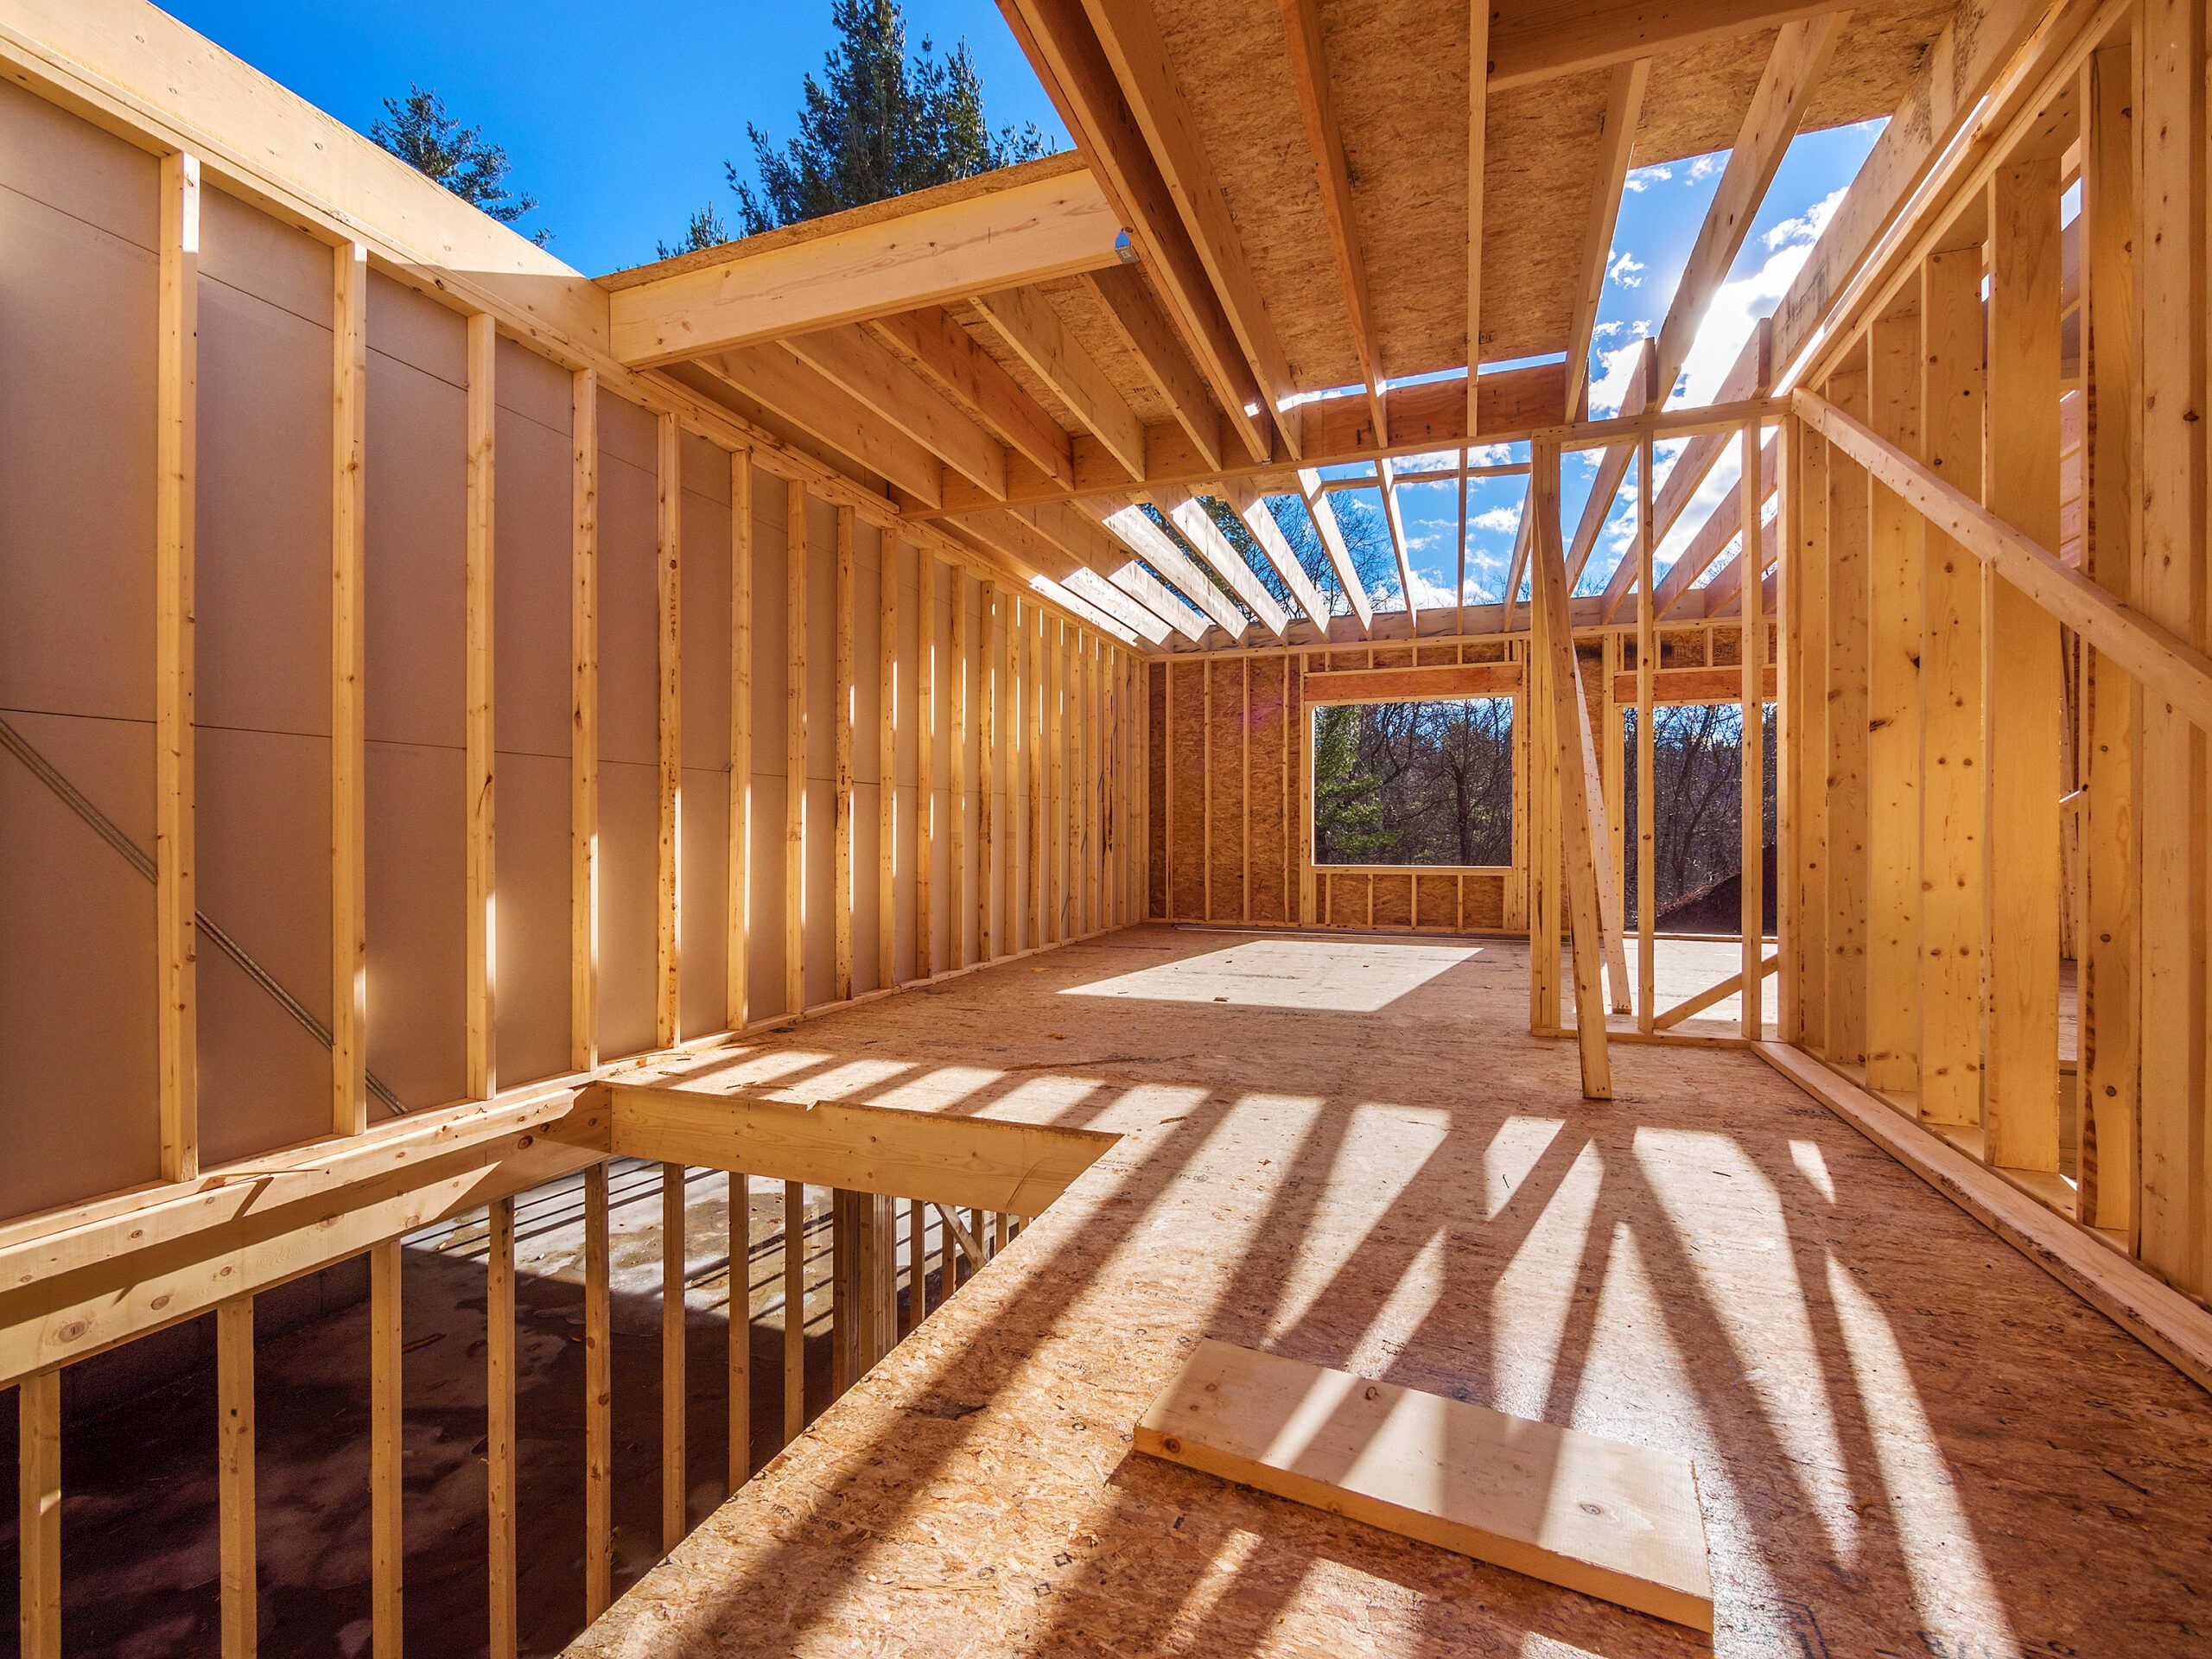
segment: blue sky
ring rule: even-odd
[[[166,0],[176,16],[336,117],[365,131],[389,97],[415,80],[440,91],[453,111],[507,148],[514,184],[542,202],[524,228],[550,227],[555,254],[594,274],[646,260],[706,201],[733,216],[722,162],[753,172],[743,127],[750,118],[779,141],[791,135],[802,73],[818,71],[832,40],[827,0],[781,4],[671,0],[613,15],[582,0],[433,4],[416,0],[347,8],[256,0]],[[1807,252],[1825,207],[1854,177],[1881,126],[1875,123],[1801,137],[1792,146],[1689,358],[1683,399],[1708,399],[1755,317],[1770,310]],[[1600,307],[1592,382],[1593,413],[1607,413],[1618,395],[1606,372],[1660,324],[1726,158],[1724,152],[1632,174]],[[992,0],[906,0],[910,48],[928,35],[942,50],[964,38],[977,62],[993,125],[1033,122],[1065,147],[1067,137]],[[1423,602],[1449,602],[1457,563],[1458,508],[1449,485],[1412,485],[1401,498]],[[1470,486],[1468,602],[1497,598],[1525,486],[1516,477]],[[1599,588],[1634,534],[1627,501],[1615,503],[1582,586]],[[1658,556],[1662,568],[1735,480],[1732,457],[1716,469]],[[1569,460],[1563,487],[1567,524],[1580,518],[1593,461]],[[1348,516],[1380,511],[1372,490],[1335,498]],[[1400,604],[1395,575],[1378,599],[1388,608]]]

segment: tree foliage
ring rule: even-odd
[[[676,244],[657,242],[657,258],[664,260],[683,254],[715,246],[732,239],[727,224],[721,219],[711,200],[691,214],[684,232]]]
[[[1313,768],[1316,864],[1505,865],[1511,860],[1511,761],[1513,702],[1510,697],[1444,702],[1325,706],[1315,713]]]
[[[827,55],[822,80],[809,73],[803,83],[798,135],[779,148],[760,127],[747,124],[759,178],[758,189],[741,178],[735,163],[725,163],[729,182],[738,199],[740,231],[747,235],[929,187],[1046,154],[1050,143],[1033,124],[991,132],[984,117],[981,79],[964,41],[940,59],[926,36],[911,58],[906,49],[905,22],[897,0],[837,0],[832,13],[839,42]]]
[[[1669,911],[1697,898],[1715,883],[1737,874],[1741,868],[1741,708],[1734,703],[1661,705],[1653,709],[1655,922],[1663,923]],[[1764,710],[1765,794],[1763,833],[1767,845],[1775,840],[1776,714],[1771,703]],[[1624,794],[1630,815],[1635,811],[1637,750],[1633,709],[1625,713],[1627,785]],[[1637,880],[1636,836],[1624,837],[1625,891],[1632,910]]]
[[[495,219],[512,225],[539,207],[537,197],[512,189],[507,181],[511,166],[503,147],[484,139],[480,125],[462,126],[435,91],[411,82],[405,97],[384,99],[385,114],[372,124],[369,137],[380,146]],[[541,227],[531,238],[542,247],[550,240],[551,232]]]

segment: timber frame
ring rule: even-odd
[[[60,270],[81,255],[133,319],[119,355],[24,361],[23,385],[147,442],[79,446],[55,498],[124,504],[85,530],[34,514],[8,555],[0,731],[23,887],[86,893],[107,957],[26,901],[0,946],[122,1008],[76,1077],[62,985],[0,1007],[16,1093],[56,1107],[9,1127],[0,1171],[0,1383],[19,1392],[22,1653],[60,1652],[60,1376],[69,1364],[207,1312],[219,1319],[224,1651],[254,1651],[253,1297],[340,1260],[369,1262],[374,1653],[397,1656],[402,1610],[400,1238],[465,1212],[486,1214],[492,1651],[516,1651],[515,1198],[551,1181],[582,1182],[587,1230],[587,1612],[608,1605],[608,1162],[662,1165],[663,1548],[684,1536],[685,1172],[781,1185],[787,1287],[798,1287],[809,1186],[833,1194],[839,1390],[880,1363],[943,1288],[966,1281],[1104,1151],[1111,1136],[744,1092],[709,1111],[663,1074],[721,1046],[1139,924],[1528,938],[1528,1031],[1572,1044],[1583,1096],[1613,1101],[1617,1042],[1751,1051],[2212,1388],[2212,604],[2208,391],[2212,226],[2206,0],[1974,0],[1694,7],[1438,6],[1419,54],[1357,6],[1289,0],[1243,20],[1203,0],[1000,0],[1076,150],[596,279],[497,225],[141,0],[0,0],[1,111],[48,171],[7,180],[28,229],[8,271],[73,333]],[[1499,868],[1315,867],[1309,715],[1317,705],[1496,696],[1514,699],[1513,858]],[[1729,704],[1740,720],[1740,915],[1726,978],[1661,1006],[1651,850],[1652,715],[1672,703]],[[1693,342],[1796,136],[1894,112],[1857,180],[1706,404],[1678,401]],[[1592,416],[1589,353],[1615,226],[1633,168],[1728,152],[1677,291],[1613,411]],[[1470,587],[1466,490],[1478,478],[1527,480],[1504,582]],[[1460,498],[1457,584],[1440,601],[1415,569],[1403,493],[1441,481]],[[1370,588],[1332,498],[1374,492],[1392,569]],[[305,456],[238,419],[251,383],[314,433]],[[806,1424],[802,1320],[785,1319],[785,1439]],[[1464,147],[1392,124],[1397,104],[1466,122]],[[1595,482],[1570,523],[1561,469],[1580,455]],[[253,333],[264,310],[303,325],[306,348]],[[1624,496],[1636,503],[1626,546],[1600,535]],[[1205,73],[1233,44],[1264,73]],[[70,630],[121,593],[113,632]],[[734,1423],[729,1487],[753,1472]]]

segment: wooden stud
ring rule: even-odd
[[[218,1498],[221,1641],[222,1659],[251,1659],[257,1649],[257,1609],[253,1309],[251,1294],[220,1304],[217,1310]]]
[[[855,563],[855,514],[850,507],[839,507],[836,512],[836,622],[833,697],[835,789],[832,822],[833,887],[831,910],[833,940],[833,1001],[849,1000],[853,989],[854,925],[853,844],[854,833]]]
[[[570,1065],[576,1071],[593,1070],[598,1063],[597,1017],[599,954],[597,846],[599,824],[598,712],[598,488],[600,460],[597,372],[589,368],[575,371],[571,380],[571,893]]]
[[[997,886],[1000,921],[1000,954],[1013,954],[1028,943],[1020,930],[1020,836],[1017,797],[1020,772],[1023,690],[1020,671],[1024,603],[1016,589],[1001,588],[994,661],[999,690],[995,703],[994,727],[1003,734],[1003,770],[994,776],[1001,779],[1001,847]]]
[[[2212,185],[2212,118],[2206,86],[2207,8],[2202,0],[2146,0],[2135,10],[2133,108],[2139,218],[2133,241],[2135,337],[2139,349],[2133,435],[2139,520],[2134,600],[2143,614],[2202,647],[2207,643],[2208,563],[2208,322],[2212,254],[2206,243]],[[2133,1238],[2143,1262],[2179,1290],[2202,1298],[2212,1285],[2212,1229],[2207,1226],[2212,1168],[2208,1168],[2205,1032],[2208,961],[2208,888],[2205,860],[2212,767],[2207,733],[2144,684],[2136,827],[2141,849],[2139,1176]]]
[[[1826,1028],[1827,1058],[1850,1065],[1862,1064],[1866,1055],[1866,939],[1869,925],[1868,671],[1868,482],[1859,463],[1831,445],[1827,470],[1827,598],[1828,682],[1827,881]],[[1862,341],[1850,366],[1831,378],[1828,395],[1836,406],[1862,419],[1867,412],[1868,389]]]
[[[739,450],[730,455],[732,544],[729,832],[726,924],[725,1022],[731,1030],[741,1030],[750,1020],[750,902],[752,829],[754,524],[753,459],[749,451]]]
[[[1740,631],[1742,669],[1739,731],[1741,950],[1740,1034],[1750,1040],[1764,1035],[1762,992],[1764,929],[1764,730],[1766,630],[1760,581],[1748,579],[1743,586],[1743,624]],[[1748,423],[1743,429],[1740,488],[1743,495],[1744,544],[1740,557],[1748,571],[1763,569],[1758,427]]]
[[[1657,646],[1654,613],[1654,540],[1651,526],[1653,445],[1649,435],[1640,438],[1637,449],[1637,912],[1638,939],[1637,1013],[1639,1031],[1652,1033],[1656,1014],[1656,746],[1653,695]]]
[[[681,661],[681,561],[682,435],[674,414],[662,414],[658,422],[657,461],[658,776],[656,988],[658,1040],[664,1048],[678,1041],[681,1027],[680,972]]]
[[[915,830],[915,914],[917,977],[926,980],[938,972],[937,932],[933,897],[936,807],[936,757],[940,729],[937,578],[938,561],[927,550],[917,549],[916,567],[920,602],[918,641],[918,781]]]
[[[1983,573],[1985,787],[1987,800],[1985,1112],[1986,1158],[1995,1166],[2056,1172],[2059,1166],[2058,1035],[2060,727],[2063,699],[2058,622],[2028,594],[1986,568]],[[1988,299],[1989,359],[1984,489],[1986,507],[2046,548],[2059,542],[2060,160],[2052,155],[1998,168],[1991,182]]]
[[[1576,664],[1559,521],[1559,450],[1548,442],[1532,454],[1532,486],[1538,519],[1532,553],[1537,596],[1535,613],[1542,616],[1547,694],[1549,699],[1560,825],[1573,951],[1578,1045],[1580,1052],[1582,1091],[1586,1098],[1611,1098],[1611,1090],[1603,976],[1605,954],[1599,888],[1602,805],[1590,800],[1586,779],[1595,759],[1588,754],[1589,734],[1578,702],[1580,675]]]
[[[340,1135],[361,1134],[367,1128],[365,875],[365,469],[367,249],[350,239],[334,247],[333,317],[332,719],[333,1130]]]
[[[1045,784],[1046,680],[1045,664],[1046,618],[1043,609],[1033,607],[1028,631],[1029,684],[1028,739],[1028,782],[1029,917],[1028,942],[1033,947],[1045,943],[1049,918],[1047,864],[1045,841]]]
[[[743,1172],[728,1172],[728,1192],[726,1207],[728,1298],[727,1315],[726,1379],[728,1408],[727,1478],[728,1491],[734,1494],[749,1479],[751,1470],[751,1353],[749,1179]]]
[[[1467,432],[1478,431],[1478,382],[1481,353],[1483,253],[1485,229],[1484,195],[1491,8],[1480,4],[1469,7],[1469,106],[1467,127],[1466,366]]]
[[[517,1300],[514,1200],[511,1196],[494,1198],[489,1205],[486,1296],[487,1417],[486,1465],[490,1650],[493,1659],[512,1659],[518,1650],[517,1560]]]
[[[1046,622],[1045,715],[1046,739],[1046,898],[1047,937],[1052,943],[1065,942],[1067,936],[1065,906],[1065,816],[1063,811],[1065,762],[1063,711],[1065,686],[1065,662],[1061,643],[1067,624],[1054,617]]]
[[[370,1344],[371,1366],[370,1400],[372,1569],[371,1608],[372,1659],[401,1659],[404,1629],[402,1616],[404,1545],[403,1514],[404,1455],[403,1331],[401,1291],[402,1245],[396,1237],[371,1248]]]
[[[1202,656],[1198,663],[1202,682],[1201,716],[1202,756],[1201,772],[1201,826],[1202,919],[1214,921],[1212,834],[1214,795],[1213,713],[1213,678],[1211,661]]]
[[[661,1166],[661,1547],[664,1556],[675,1548],[688,1530],[686,1307],[686,1173],[683,1165],[664,1162]]]
[[[909,1200],[906,1205],[908,1265],[907,1269],[908,1294],[901,1333],[910,1335],[927,1314],[927,1246],[925,1205],[919,1200]]]
[[[1980,575],[1970,554],[1931,523],[1925,529],[1920,667],[1923,723],[1920,861],[1922,874],[1917,1101],[1923,1121],[1961,1128],[1980,1122],[1982,1055],[1980,1013],[1984,844]],[[1974,496],[1980,493],[1985,365],[1980,249],[1977,243],[1929,256],[1920,274],[1923,439],[1927,464],[1948,482]]]
[[[493,571],[497,330],[492,315],[477,312],[467,321],[466,589],[465,765],[467,828],[466,1019],[467,1093],[471,1099],[488,1099],[496,1090],[496,979],[493,673]]]
[[[19,1557],[19,1643],[22,1659],[61,1659],[60,1512],[61,1509],[60,1383],[59,1370],[46,1370],[25,1376],[18,1386],[19,1459],[17,1550]]]
[[[612,1321],[608,1165],[601,1160],[584,1171],[585,1213],[584,1387],[585,1447],[585,1596],[587,1621],[595,1620],[611,1603],[613,1540]]]
[[[804,1188],[802,1184],[786,1181],[784,1185],[783,1213],[784,1255],[784,1438],[786,1444],[797,1439],[805,1426],[804,1285],[805,1252]]]
[[[2084,1224],[2127,1234],[2133,1227],[2139,1171],[2137,1137],[2140,1057],[2138,1001],[2139,857],[2134,812],[2141,715],[2133,683],[2118,662],[2089,647],[2082,653],[2087,788],[2083,821],[2085,926],[2076,942],[2079,1100],[2077,1217]],[[2083,499],[2084,572],[2124,603],[2133,600],[2137,543],[2133,438],[2138,391],[2133,323],[2134,148],[2132,44],[2124,42],[2096,51],[2083,68],[2080,98],[2083,136],[2080,332],[2086,436]]]
[[[969,679],[972,668],[968,619],[965,571],[957,565],[949,565],[950,625],[949,662],[950,810],[948,923],[950,967],[963,968],[969,964],[967,934],[969,893],[966,835],[969,793],[969,751],[971,739]]]
[[[887,530],[880,536],[879,563],[879,670],[877,736],[878,830],[877,982],[879,988],[889,988],[898,982],[896,966],[896,894],[898,862],[897,763],[899,677],[898,540]]]
[[[196,970],[194,784],[194,635],[197,336],[200,207],[200,163],[195,156],[173,152],[161,163],[156,383],[156,810],[157,1034],[161,1179],[167,1181],[193,1180],[199,1172]]]
[[[988,962],[1001,952],[994,928],[994,900],[997,885],[996,861],[998,839],[997,769],[997,739],[1002,686],[996,618],[1002,594],[988,577],[980,583],[978,602],[980,659],[976,678],[978,819],[976,907],[979,961]]]
[[[794,479],[786,486],[786,807],[784,910],[784,1014],[803,1014],[805,1005],[805,861],[809,701],[807,694],[807,607],[808,572],[807,486]]]

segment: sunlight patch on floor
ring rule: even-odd
[[[1260,938],[1218,950],[1065,988],[1060,995],[1248,1007],[1375,1013],[1482,952],[1480,947],[1405,944],[1376,940],[1345,941]]]

